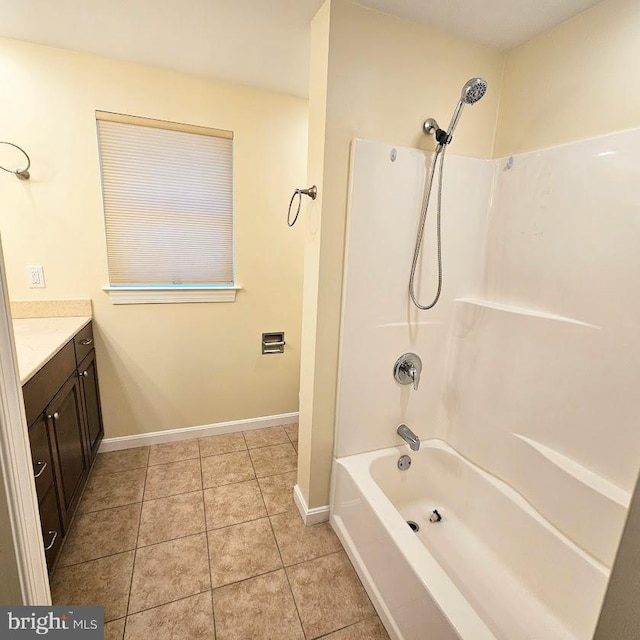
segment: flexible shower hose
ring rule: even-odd
[[[446,149],[446,144],[438,144],[431,167],[426,180],[420,219],[414,252],[409,283],[409,291],[412,302],[419,310],[428,310],[436,306],[441,293],[443,277],[442,272],[441,227],[441,217],[443,172]],[[440,158],[440,165],[437,201],[436,239],[437,247],[438,281],[436,293],[431,303],[423,306],[417,298],[415,290],[415,276],[421,250],[433,182],[438,163]]]

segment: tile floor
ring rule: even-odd
[[[296,478],[297,425],[293,424],[251,431],[99,454],[51,582],[54,604],[102,604],[105,609],[105,640],[277,640],[384,640],[389,639],[340,543],[327,523],[305,528],[293,501],[292,493]]]

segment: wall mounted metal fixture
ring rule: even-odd
[[[284,353],[285,343],[286,345],[284,332],[272,332],[268,333],[262,333],[262,354],[269,354]]]
[[[294,226],[297,220],[300,211],[302,199],[302,195],[305,195],[309,197],[313,200],[315,200],[317,196],[317,188],[315,184],[309,188],[305,189],[296,189],[290,201],[287,217],[287,223],[289,227]],[[293,221],[291,221],[291,208],[297,195],[298,197],[298,203],[297,210],[294,217]]]
[[[0,140],[0,144],[8,145],[17,149],[25,155],[27,162],[27,166],[23,169],[15,169],[17,170],[8,169],[0,165],[0,169],[13,174],[20,180],[24,181],[29,180],[30,176],[29,170],[31,162],[28,155],[22,148],[15,144],[9,142],[1,141]]]

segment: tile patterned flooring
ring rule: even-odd
[[[297,459],[297,425],[293,424],[257,430],[99,454],[51,581],[53,604],[102,604],[105,608],[105,640],[267,640],[389,640],[386,633],[340,543],[328,522],[305,528],[293,501]]]

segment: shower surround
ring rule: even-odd
[[[531,612],[544,612],[546,638],[591,638],[621,532],[640,461],[640,433],[633,427],[637,411],[635,384],[640,376],[640,344],[636,320],[640,315],[640,290],[637,286],[637,248],[640,244],[640,131],[633,130],[517,156],[513,159],[479,160],[448,154],[445,170],[442,220],[444,284],[441,300],[433,311],[419,311],[409,303],[407,288],[427,159],[421,151],[359,140],[353,142],[348,232],[344,281],[332,513],[332,522],[352,556],[393,637],[410,640],[424,637],[424,624],[449,626],[453,637],[474,638],[461,622],[477,615],[489,638],[529,639]],[[381,449],[390,450],[388,476],[400,475],[393,482],[410,482],[394,466],[398,454],[411,453],[395,431],[403,421],[431,448],[439,442],[475,470],[464,477],[486,477],[498,492],[531,509],[495,508],[489,492],[467,490],[478,499],[452,498],[448,521],[421,528],[425,551],[433,558],[429,538],[449,529],[451,538],[465,540],[453,527],[472,527],[469,511],[485,511],[495,530],[474,540],[526,595],[514,623],[474,599],[460,571],[447,575],[445,559],[436,561],[445,573],[425,577],[406,545],[418,539],[404,523],[406,509],[380,485],[360,454]],[[434,253],[435,204],[433,200],[427,223],[420,287],[424,299],[435,289],[437,269]],[[417,353],[424,363],[419,390],[397,384],[393,378],[393,362],[408,350]],[[486,545],[509,522],[521,563],[491,551]],[[403,606],[385,594],[384,581],[404,570],[407,584],[417,585],[403,600],[417,606]],[[412,520],[443,504],[433,504],[433,490],[425,488],[422,503],[411,485]],[[548,532],[548,555],[536,553],[545,538],[527,537],[532,530]],[[384,567],[384,561],[366,561],[387,554],[407,566]],[[353,526],[359,509],[370,510],[359,514],[372,526]],[[441,595],[456,592],[469,607],[465,615],[460,601]],[[572,588],[586,595],[570,607]],[[373,499],[367,487],[380,490]],[[530,512],[532,523],[520,517]]]

